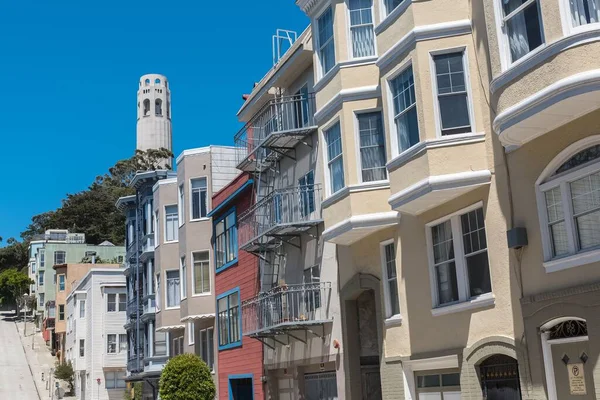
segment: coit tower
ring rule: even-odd
[[[165,76],[157,74],[146,74],[141,77],[139,83],[139,88],[137,94],[137,138],[136,149],[141,150],[165,148],[172,151],[171,103],[171,99],[168,81]]]

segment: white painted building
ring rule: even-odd
[[[126,319],[125,315],[126,299],[125,278],[122,269],[94,268],[80,282],[76,284],[67,299],[67,316],[66,359],[72,362],[75,373],[75,393],[78,400],[122,400],[125,386],[127,349],[127,335],[124,326]]]

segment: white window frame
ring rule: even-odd
[[[181,294],[180,300],[183,300],[187,298],[187,268],[186,259],[185,255],[181,257],[180,258],[180,266],[179,270],[180,276],[180,296]]]
[[[161,308],[161,297],[160,284],[161,276],[160,272],[155,274],[154,279],[153,278],[155,287],[154,289],[156,298],[155,299],[155,303],[156,311],[159,312]]]
[[[384,26],[390,25],[387,20],[389,19],[390,21],[394,19],[401,14],[403,14],[407,7],[411,4],[413,0],[405,0],[395,8],[388,12],[386,4],[387,0],[379,0],[380,18],[380,24],[384,24]]]
[[[164,292],[165,296],[164,297],[165,301],[164,308],[166,310],[179,309],[180,307],[181,297],[180,299],[180,303],[175,306],[168,306],[169,303],[168,298],[167,272],[176,271],[180,273],[180,269],[167,269],[169,270],[165,270],[164,287]],[[181,276],[179,276],[179,277],[180,291],[181,289]]]
[[[211,211],[209,210],[208,187],[208,176],[198,176],[189,179],[189,210],[189,214],[190,222],[201,221],[205,221],[211,219],[206,216],[194,219],[193,216],[193,192],[192,181],[198,180],[205,179],[206,183],[206,188],[205,207],[207,214]]]
[[[193,321],[188,321],[187,325],[188,335],[188,345],[190,345],[190,346],[195,344],[195,322]]]
[[[81,358],[85,357],[85,339],[79,339],[79,357]],[[82,351],[83,349],[83,353],[82,355]]]
[[[178,204],[177,202],[178,210],[178,226],[180,227],[184,225],[185,221],[185,187],[184,183],[183,183],[178,186]]]
[[[366,109],[354,110],[354,130],[356,147],[355,145],[356,168],[358,183],[366,183],[373,184],[389,182],[389,177],[387,169],[385,167],[386,179],[366,182],[363,181],[362,172],[362,160],[360,151],[361,149],[360,140],[359,115],[379,112],[381,115],[381,124],[383,140],[383,144],[385,157],[385,162],[384,166],[389,162],[388,157],[387,139],[385,129],[385,119],[383,109],[380,107]]]
[[[192,284],[192,297],[209,296],[212,294],[213,284],[211,265],[211,256],[209,250],[198,250],[190,252],[190,257],[192,264],[191,268]],[[196,279],[195,265],[194,258],[194,254],[199,253],[204,253],[205,251],[208,255],[207,264],[206,266],[209,271],[209,283],[210,291],[206,292],[197,293],[195,285]]]
[[[394,239],[390,239],[380,243],[380,255],[382,271],[382,281],[384,288],[385,310],[386,320],[385,322],[386,326],[398,324],[402,323],[402,313],[392,314],[391,295],[389,291],[389,278],[387,274],[387,265],[386,252],[385,250],[388,245],[393,244],[394,246],[395,255],[397,255],[397,246]],[[396,283],[398,287],[398,308],[400,311],[400,289],[398,283],[398,269],[397,256],[396,259]]]
[[[600,22],[585,24],[586,25],[574,26],[571,14],[570,0],[559,0],[559,8],[560,12],[563,31],[563,35],[567,36],[571,34],[595,30],[600,29]]]
[[[208,365],[208,366],[213,374],[215,372],[214,368],[215,362],[215,356],[214,327],[208,327],[210,328],[203,329],[199,331],[200,351],[200,357],[208,364],[204,359],[205,355],[203,354],[202,347],[203,346],[202,339],[202,333],[205,332],[207,340],[207,350],[211,353],[205,358],[212,359],[212,365]],[[208,340],[209,336],[209,332],[213,331],[212,332],[213,340],[212,342]]]
[[[80,300],[79,301],[79,317],[80,319],[85,318],[86,311],[85,308],[86,304],[86,300],[84,299]]]
[[[64,292],[66,289],[66,275],[64,274],[58,274],[57,283],[58,291],[60,292]],[[62,280],[62,290],[61,287],[61,278]]]
[[[53,255],[53,256],[54,265],[61,265],[67,263],[67,252],[63,250],[56,250]],[[61,253],[64,254],[64,260],[62,263],[58,263],[57,260],[57,253]]]
[[[470,289],[468,283],[468,272],[465,259],[460,217],[465,214],[483,207],[483,202],[480,201],[474,204],[438,219],[430,222],[425,225],[430,281],[430,285],[432,300],[432,313],[434,316],[457,312],[469,309],[489,306],[494,304],[495,299],[494,295],[493,280],[491,265],[489,261],[489,244],[486,225],[486,242],[488,246],[486,250],[488,257],[488,265],[489,271],[491,292],[472,297],[470,295]],[[438,288],[434,262],[432,228],[451,219],[451,226],[453,239],[455,267],[457,278],[457,287],[459,300],[451,303],[439,304],[437,289]],[[484,227],[486,222],[485,208],[484,210]]]
[[[472,88],[470,82],[469,60],[466,46],[460,46],[458,47],[448,48],[430,51],[430,65],[432,88],[432,93],[434,101],[434,111],[436,131],[436,136],[438,139],[451,136],[454,137],[458,137],[461,135],[473,135],[477,130],[475,124],[474,108],[472,100],[473,99]],[[465,89],[467,97],[467,105],[471,131],[466,133],[442,135],[442,130],[441,113],[438,96],[437,75],[434,58],[435,56],[456,53],[458,53],[462,51],[462,57],[465,85]]]
[[[392,88],[392,81],[407,70],[409,68],[413,67],[413,81],[415,76],[415,72],[412,59],[408,59],[393,70],[386,79],[386,86],[388,94],[386,100],[388,112],[387,113],[387,121],[383,121],[385,126],[387,124],[389,134],[392,159],[410,151],[416,144],[401,152],[399,151],[398,134],[395,122],[396,116],[393,101],[394,94]],[[422,135],[422,128],[420,124],[418,116],[419,108],[419,103],[417,95],[417,83],[415,79],[415,106],[417,109],[417,125],[419,133],[419,144],[423,140]]]
[[[154,224],[154,229],[155,235],[154,246],[155,248],[159,247],[160,243],[160,225],[159,227],[160,216],[159,209],[155,209],[153,212]]]
[[[322,127],[321,131],[322,143],[324,143],[323,159],[324,161],[325,189],[326,191],[327,197],[329,197],[340,191],[344,190],[348,185],[347,180],[345,174],[346,168],[345,168],[343,159],[344,151],[343,147],[344,145],[343,132],[341,124],[341,120],[340,116],[337,116]],[[343,169],[344,179],[344,185],[341,189],[334,193],[331,183],[331,178],[329,168],[329,162],[327,148],[327,137],[326,132],[336,125],[335,124],[339,124],[340,128],[340,137],[342,145],[342,153],[341,151]]]
[[[107,313],[118,312],[118,306],[119,302],[118,295],[117,293],[107,293],[106,298],[106,311]],[[111,311],[108,306],[109,302],[109,296],[110,296],[113,295],[115,296],[115,309]]]
[[[350,0],[345,0],[346,15],[347,35],[348,59],[355,60],[366,60],[376,58],[378,53],[377,50],[377,35],[375,31],[376,24],[375,7],[375,2],[378,0],[371,0],[371,9],[373,37],[374,52],[373,55],[360,57],[355,57],[353,52],[352,29],[350,13]]]
[[[163,234],[164,232],[164,243],[177,243],[178,241],[178,232],[179,222],[176,223],[174,233],[176,237],[172,240],[167,240],[167,215],[166,208],[170,206],[177,206],[178,210],[178,214],[179,213],[179,209],[177,204],[168,204],[163,207],[164,223]],[[173,214],[168,214],[171,215]]]
[[[502,71],[506,70],[513,66],[517,65],[528,59],[533,55],[537,53],[547,45],[545,35],[544,24],[544,20],[540,6],[540,0],[529,0],[512,13],[513,14],[520,9],[523,9],[533,2],[537,2],[538,12],[540,23],[540,27],[542,44],[538,48],[534,49],[519,59],[513,62],[511,58],[510,49],[510,44],[506,29],[504,11],[502,5],[502,0],[493,0],[494,4],[494,10],[498,42],[498,46]]]
[[[316,15],[313,19],[312,25],[316,28],[314,32],[315,50],[317,61],[318,66],[317,70],[317,74],[318,80],[322,79],[331,72],[336,70],[336,66],[338,63],[336,51],[335,38],[335,26],[336,28],[335,19],[335,8],[331,3],[331,1],[327,1],[327,2],[323,7]],[[323,47],[321,43],[319,43],[318,31],[319,29],[319,19],[331,8],[332,16],[333,33],[330,41],[333,40],[334,54],[334,63],[330,70],[326,72],[323,71],[323,66],[321,56],[320,54]]]
[[[106,354],[109,355],[114,355],[118,354],[118,345],[119,347],[118,340],[118,334],[112,333],[110,333],[106,335]],[[114,352],[110,352],[109,350],[110,348],[110,344],[109,340],[111,336],[114,336],[115,340],[114,341],[115,346],[115,350]]]
[[[577,250],[576,231],[573,214],[569,183],[582,177],[600,170],[600,160],[578,167],[555,178],[550,176],[565,162],[578,153],[589,147],[600,144],[600,135],[593,135],[572,144],[559,153],[547,166],[537,180],[535,186],[536,197],[542,242],[544,261],[543,265],[547,273],[559,271],[588,264],[594,262],[600,261],[600,248],[584,250]],[[546,201],[544,192],[560,185],[569,249],[569,254],[555,258],[553,254],[549,228],[549,222],[546,209]]]
[[[118,336],[118,347],[117,352],[120,353],[127,353],[128,349],[128,343],[127,334],[125,333],[119,333]],[[125,341],[124,339],[125,345],[125,347],[122,351],[122,336],[125,336]]]

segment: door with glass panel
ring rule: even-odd
[[[305,383],[304,387],[305,393],[304,399],[309,400],[338,400],[336,373],[334,372],[325,372],[321,373],[305,374],[304,379]]]
[[[417,389],[418,400],[461,400],[460,375],[458,372],[446,373],[435,373],[428,371],[421,373],[417,373],[415,377]]]

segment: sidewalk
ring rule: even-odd
[[[50,369],[54,367],[56,361],[56,357],[52,356],[43,339],[40,333],[35,330],[34,324],[28,321],[27,324],[26,336],[24,336],[24,324],[22,320],[15,322],[19,335],[27,360],[32,372],[37,390],[41,400],[50,400],[51,396],[48,388],[50,376]],[[44,375],[44,380],[42,380],[42,372]]]

